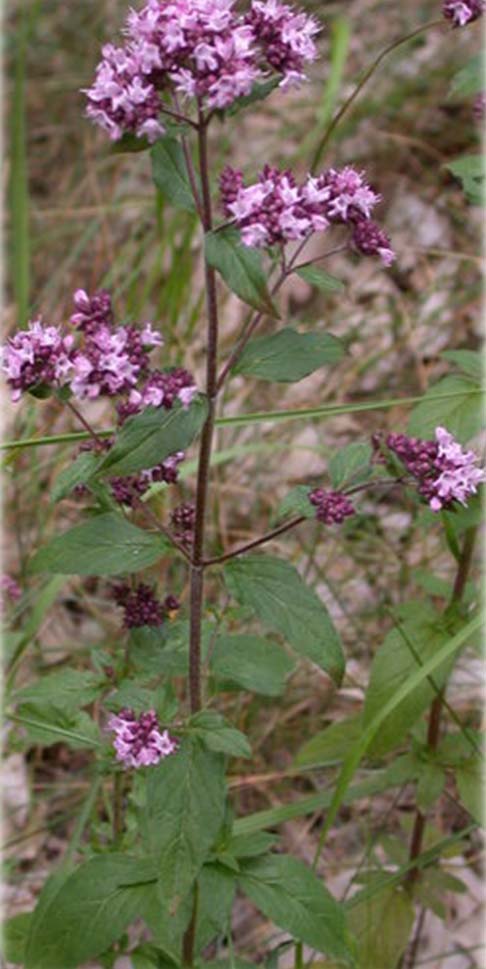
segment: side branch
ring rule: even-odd
[[[258,538],[234,550],[217,557],[210,558],[203,561],[203,566],[208,566],[221,563],[238,556],[252,549],[260,546],[285,533],[308,519],[304,516],[300,516],[280,526]]]

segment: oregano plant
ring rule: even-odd
[[[28,969],[74,969],[87,963],[110,967],[124,954],[135,969],[246,965],[233,944],[232,919],[236,897],[242,897],[283,933],[299,969],[305,964],[362,969],[407,969],[415,964],[423,908],[439,909],[441,892],[459,890],[439,859],[480,820],[478,791],[482,760],[479,733],[453,710],[444,691],[458,656],[479,635],[480,621],[471,573],[479,514],[478,492],[486,474],[469,442],[480,430],[478,355],[468,349],[443,355],[455,371],[442,379],[412,409],[409,425],[386,434],[378,423],[369,440],[356,440],[332,454],[323,480],[303,480],[273,505],[267,530],[247,541],[229,543],[207,527],[213,504],[214,430],[225,419],[225,392],[233,379],[292,384],[346,359],[347,342],[325,329],[305,332],[293,323],[279,299],[285,281],[297,276],[326,295],[340,293],[343,283],[323,267],[338,252],[355,262],[373,258],[386,274],[399,254],[375,214],[382,196],[351,160],[343,167],[332,166],[332,135],[385,55],[421,31],[463,27],[481,17],[483,0],[445,0],[441,16],[386,47],[328,123],[305,174],[249,156],[247,171],[228,166],[216,171],[211,151],[221,125],[240,112],[258,112],[264,100],[302,83],[319,52],[320,18],[278,0],[152,0],[128,12],[120,39],[107,37],[94,80],[85,79],[86,114],[122,152],[146,151],[155,194],[198,220],[203,264],[205,307],[197,326],[205,327],[204,378],[196,379],[154,323],[127,321],[122,298],[116,304],[108,290],[76,290],[68,323],[51,323],[39,316],[5,339],[2,368],[14,403],[30,395],[41,409],[48,398],[76,420],[75,451],[56,477],[50,500],[77,502],[77,521],[32,551],[28,572],[51,576],[41,614],[56,599],[58,576],[95,577],[120,616],[116,653],[93,650],[91,667],[80,670],[64,665],[27,684],[18,680],[19,661],[38,627],[20,634],[12,622],[6,707],[14,730],[42,748],[59,742],[88,754],[93,767],[91,792],[79,818],[74,846],[46,881],[33,911],[5,925],[7,959]],[[453,584],[425,575],[425,598],[391,607],[389,630],[373,655],[363,709],[310,737],[296,754],[295,769],[335,768],[332,786],[280,809],[237,815],[227,780],[232,757],[252,762],[251,742],[236,721],[240,693],[279,698],[300,660],[327,676],[333,692],[339,691],[347,665],[341,636],[321,595],[295,565],[271,546],[288,533],[314,527],[319,544],[331,529],[352,529],[365,508],[377,507],[382,495],[414,507],[423,528],[441,530],[455,568]],[[405,784],[413,785],[414,799],[407,851],[383,840],[387,866],[370,858],[365,877],[344,900],[330,892],[319,859],[342,805]],[[428,815],[451,777],[471,822],[461,832],[427,841]],[[280,850],[278,822],[315,812],[321,817],[316,851],[309,864]],[[220,297],[228,291],[248,308],[245,322],[228,354],[219,349],[226,324]],[[183,473],[193,491],[161,515],[154,497],[176,490]],[[16,579],[3,576],[4,597],[16,603],[24,594]],[[166,563],[179,563],[180,588],[165,587]],[[363,759],[376,767],[368,781],[352,782]],[[462,72],[453,90],[477,93],[475,82]],[[99,402],[112,409],[110,427],[99,426]],[[262,956],[269,968],[278,965],[279,947]],[[95,823],[96,805],[103,802],[105,824]],[[194,473],[186,456],[190,447],[196,456]]]

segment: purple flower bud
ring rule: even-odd
[[[110,478],[109,482],[114,499],[121,504],[130,507],[134,507],[139,499],[146,493],[153,483],[158,482],[173,484],[177,481],[179,472],[178,467],[185,457],[185,452],[178,452],[168,457],[165,461],[150,469],[145,469],[137,474],[127,476]]]
[[[70,318],[70,324],[86,333],[89,333],[97,329],[100,325],[111,326],[113,322],[113,316],[111,296],[106,290],[98,290],[91,298],[84,289],[78,289],[73,296],[73,301],[76,311]]]
[[[123,623],[125,627],[130,629],[145,626],[160,626],[164,618],[164,609],[162,603],[156,598],[153,588],[141,582],[133,588],[123,582],[112,587],[112,596],[114,600],[124,611]]]
[[[164,599],[163,606],[165,614],[176,613],[180,610],[180,601],[175,595],[169,595]]]
[[[355,514],[355,510],[351,502],[343,493],[335,491],[330,491],[326,492],[324,489],[314,489],[309,495],[309,500],[316,508],[316,519],[327,525],[336,524],[341,524],[345,518],[349,517]]]
[[[370,256],[379,255],[386,267],[390,266],[395,258],[395,254],[392,250],[390,240],[386,234],[376,223],[369,219],[365,219],[356,223],[353,233],[353,241],[358,250],[366,256]]]
[[[195,521],[195,505],[192,503],[183,503],[176,507],[171,514],[171,523],[175,537],[179,539],[183,544],[189,547],[192,546]]]
[[[226,216],[231,216],[229,206],[236,201],[239,192],[243,186],[244,180],[242,171],[234,169],[228,165],[223,170],[219,179],[219,187],[220,191],[222,208]]]
[[[106,728],[116,734],[113,743],[117,759],[127,767],[137,768],[156,765],[162,759],[176,752],[178,748],[178,741],[169,735],[167,730],[161,732],[155,711],[150,710],[142,714],[137,718],[132,710],[124,709],[117,714],[109,717]]]

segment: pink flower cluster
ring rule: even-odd
[[[118,140],[125,133],[133,133],[152,142],[165,131],[159,118],[162,106],[158,93],[171,88],[190,98],[202,99],[211,108],[225,109],[238,97],[249,94],[255,82],[274,71],[282,76],[282,86],[301,80],[305,64],[314,60],[318,53],[313,39],[319,28],[313,18],[278,0],[253,0],[247,13],[237,13],[235,0],[149,0],[141,11],[130,11],[125,30],[127,40],[124,47],[104,46],[93,86],[85,91],[88,98],[87,115],[108,132],[111,139]]]
[[[245,186],[242,172],[226,166],[221,176],[220,187],[223,209],[227,217],[233,220],[241,232],[242,243],[252,247],[269,247],[307,238],[314,232],[325,231],[331,224],[347,224],[352,230],[354,243],[358,250],[367,255],[378,254],[387,266],[395,259],[388,237],[370,218],[373,209],[381,197],[370,188],[363,173],[348,166],[340,170],[330,169],[315,177],[308,175],[303,184],[298,184],[292,172],[279,170],[266,165],[253,185]]]
[[[461,446],[444,427],[436,427],[435,440],[424,440],[408,437],[402,434],[390,434],[385,441],[389,449],[393,451],[417,481],[419,494],[427,500],[431,509],[435,512],[453,507],[454,501],[466,506],[469,497],[476,493],[478,484],[486,480],[486,472],[477,466],[477,455],[472,451],[464,451]]]
[[[134,134],[138,137],[146,137],[150,144],[163,134],[165,130],[159,120],[160,108],[159,96],[155,87],[145,76],[137,53],[129,48],[117,47],[111,44],[107,44],[102,47],[103,60],[98,64],[94,83],[91,88],[84,91],[88,97],[87,117],[107,131],[111,140],[118,140],[125,134]]]
[[[5,343],[2,355],[2,367],[12,391],[12,400],[18,400],[22,393],[39,388],[51,390],[67,386],[72,394],[80,400],[97,398],[101,396],[122,397],[117,406],[122,420],[130,414],[140,412],[148,406],[171,408],[177,399],[187,408],[197,392],[193,376],[181,368],[166,371],[150,370],[149,353],[164,342],[148,322],[139,327],[114,324],[111,299],[108,293],[102,290],[90,297],[82,288],[74,294],[75,313],[71,317],[70,322],[77,332],[78,338],[73,334],[63,335],[59,327],[45,326],[39,319],[29,325],[29,329],[18,332]],[[159,480],[155,475],[152,480]]]
[[[90,298],[85,291],[80,289],[74,295],[75,312],[69,321],[82,333],[83,345],[72,354],[73,374],[70,381],[72,394],[80,399],[93,399],[103,395],[113,396],[126,393],[135,387],[139,378],[147,372],[149,364],[149,351],[163,343],[162,337],[152,329],[151,324],[145,324],[140,331],[132,326],[114,326],[110,296],[104,290]]]
[[[342,492],[334,491],[327,491],[319,488],[309,493],[309,500],[316,508],[316,519],[326,525],[337,524],[341,524],[346,518],[355,514],[355,510],[350,500]]]
[[[132,710],[123,709],[116,715],[112,715],[107,722],[107,729],[115,733],[114,745],[117,759],[127,767],[137,768],[156,765],[162,759],[176,752],[178,747],[178,742],[170,736],[167,730],[161,732],[155,711],[150,710],[142,714],[137,718]]]
[[[485,7],[484,0],[444,0],[443,7],[443,14],[445,18],[451,20],[454,27],[462,27],[480,18],[484,12]]]
[[[74,341],[73,335],[63,336],[59,328],[54,326],[44,326],[39,319],[29,323],[28,328],[17,332],[2,348],[2,368],[12,392],[12,400],[17,402],[23,393],[38,388],[55,386],[60,387],[67,383],[72,367],[72,356]]]

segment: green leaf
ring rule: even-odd
[[[112,575],[139,571],[151,565],[165,555],[170,547],[168,540],[160,534],[153,534],[138,528],[116,513],[107,513],[95,517],[56,537],[36,553],[30,563],[30,571],[83,575]]]
[[[312,871],[299,860],[283,855],[276,855],[267,858],[255,860],[247,863],[238,879],[241,888],[270,920],[296,938],[322,953],[351,962],[350,940],[345,924],[344,911]]]
[[[251,756],[251,748],[245,735],[235,728],[231,727],[218,712],[210,710],[203,710],[191,718],[190,725],[192,734],[198,737],[207,749],[237,757],[242,757],[246,758]]]
[[[52,702],[58,709],[72,712],[73,708],[78,709],[94,701],[100,693],[104,680],[99,674],[86,670],[77,670],[70,668],[65,668],[44,675],[35,682],[16,691],[11,695],[14,702],[26,703],[30,702],[40,704]]]
[[[464,191],[469,201],[473,204],[482,204],[484,200],[484,182],[485,178],[484,169],[484,160],[482,154],[475,155],[464,155],[457,158],[443,166],[449,170],[461,183]]]
[[[211,658],[211,672],[217,678],[230,681],[250,691],[268,696],[278,696],[284,692],[286,679],[295,666],[281,647],[266,639],[249,635],[226,635],[217,638]]]
[[[482,53],[470,59],[467,65],[454,75],[449,91],[449,96],[467,97],[483,91],[485,86],[484,80],[486,68],[485,55]]]
[[[159,884],[152,886],[152,890],[148,897],[144,912],[142,917],[153,936],[154,941],[161,949],[168,959],[172,960],[176,966],[180,967],[180,959],[183,937],[191,918],[193,903],[193,894],[191,890],[176,910],[171,913],[161,896],[161,889]]]
[[[178,140],[167,134],[158,139],[151,149],[152,171],[153,181],[166,200],[177,208],[191,212],[195,212],[195,205],[188,176],[183,150]]]
[[[279,315],[271,299],[262,267],[260,253],[256,250],[243,245],[240,241],[239,233],[233,228],[226,228],[220,230],[207,233],[205,239],[205,254],[208,264],[218,271],[230,289],[244,302],[261,312],[275,318]]]
[[[218,863],[211,863],[203,866],[198,876],[198,887],[197,920],[195,944],[195,954],[198,954],[221,933],[226,931],[231,913],[236,888],[234,875]],[[170,914],[160,901],[160,886],[157,894],[154,890],[144,914],[144,918],[151,930],[157,943],[166,955],[171,957],[179,967],[183,936],[191,917],[194,899],[194,890],[192,889],[175,912]],[[206,965],[198,960],[197,966]]]
[[[409,940],[415,916],[412,900],[403,890],[392,888],[383,891],[352,909],[350,915],[350,925],[357,938],[358,946],[358,969],[369,969],[373,966],[382,969],[396,969],[400,956],[405,949]]]
[[[130,952],[130,961],[132,969],[177,969],[177,964],[170,960],[162,950],[149,943],[144,943]]]
[[[485,826],[485,812],[483,795],[485,778],[484,765],[479,757],[474,757],[464,763],[455,770],[455,778],[461,799],[466,808],[473,818],[481,825]]]
[[[344,671],[344,659],[339,636],[324,605],[313,590],[306,585],[295,568],[288,563],[275,557],[257,554],[240,557],[228,563],[224,569],[224,577],[228,590],[242,605],[251,607],[262,622],[282,634],[298,654],[303,655],[318,665],[339,684]]]
[[[324,292],[342,292],[345,288],[343,282],[314,265],[308,265],[296,270],[296,274],[313,286]]]
[[[422,813],[426,813],[433,804],[438,800],[442,793],[446,780],[446,774],[443,768],[430,760],[421,765],[421,769],[418,778],[416,793],[416,803]]]
[[[276,836],[265,832],[258,832],[254,834],[241,834],[243,835],[232,834],[225,845],[225,851],[229,854],[233,855],[236,859],[244,859],[257,857],[268,852],[275,844],[276,840]]]
[[[344,351],[341,341],[327,333],[300,333],[290,327],[286,327],[275,334],[260,337],[249,342],[238,359],[232,372],[264,380],[280,382],[297,382],[326,364],[334,364],[342,358]]]
[[[416,615],[390,631],[373,659],[364,708],[363,721],[364,729],[368,726],[385,704],[422,665],[437,654],[449,637],[450,633],[440,616],[431,608],[416,602]],[[381,755],[399,745],[408,731],[434,699],[435,693],[431,684],[425,679],[413,693],[408,695],[393,711],[383,724],[371,747],[372,754]],[[454,655],[434,676],[434,682],[439,689],[443,686],[455,660]]]
[[[334,454],[329,462],[328,470],[333,488],[340,489],[351,483],[357,484],[367,479],[370,472],[370,462],[373,454],[371,446],[365,443],[354,443],[342,448]]]
[[[119,139],[110,145],[110,154],[137,153],[148,150],[151,146],[147,138],[138,136],[133,134],[126,133]]]
[[[388,696],[369,724],[363,727],[362,735],[347,756],[337,779],[326,816],[321,835],[324,839],[334,822],[340,806],[346,799],[349,786],[362,758],[380,732],[384,724],[404,700],[415,693],[429,677],[435,677],[437,671],[444,667],[483,625],[483,617],[477,614],[458,633],[447,640],[438,651],[413,672],[392,696]]]
[[[124,708],[133,709],[137,715],[154,706],[154,690],[141,685],[138,678],[126,678],[120,682],[117,690],[104,700],[104,705],[107,710],[118,711]]]
[[[62,470],[55,480],[51,493],[51,501],[56,502],[62,499],[71,493],[75,487],[87,481],[92,475],[99,461],[99,456],[91,452],[83,452],[66,468]]]
[[[311,490],[308,485],[300,485],[293,488],[284,498],[278,507],[273,520],[277,523],[289,517],[298,516],[310,519],[315,518],[316,510],[315,506],[310,503],[309,494]]]
[[[452,375],[444,378],[428,390],[423,399],[412,411],[408,425],[408,433],[425,438],[433,438],[436,426],[443,426],[464,444],[482,429],[482,394],[476,383],[471,379],[458,375]],[[435,399],[439,394],[450,394],[458,395],[450,398]]]
[[[254,104],[267,98],[280,83],[280,77],[278,76],[263,82],[256,82],[248,95],[244,95],[235,99],[228,108],[217,112],[223,117],[227,116],[232,117],[244,109]]]
[[[217,936],[227,932],[230,921],[236,888],[235,876],[220,864],[209,864],[203,866],[198,881],[199,886],[198,905],[198,915],[196,937],[196,950],[200,952],[213,942]]]
[[[160,881],[160,895],[165,907],[175,912],[189,890],[209,854],[224,819],[225,800],[224,757],[204,749],[196,739],[186,739],[175,754],[162,760],[158,766],[151,769],[147,782],[147,797],[142,822],[150,853],[156,862]]]
[[[483,379],[483,364],[482,353],[477,351],[465,350],[450,350],[440,353],[441,357],[453,363],[465,374],[473,378],[480,387]]]
[[[31,702],[21,704],[18,709],[17,714],[11,718],[27,727],[28,742],[48,746],[62,742],[75,749],[92,748],[100,746],[100,736],[98,726],[86,712],[60,708],[53,702],[46,702],[40,703]]]
[[[113,853],[94,857],[67,876],[48,881],[41,894],[33,916],[27,943],[25,969],[71,969],[96,957],[120,937],[126,927],[143,913],[149,883],[155,880],[154,870],[151,862]]]
[[[0,934],[2,946],[2,955],[6,962],[24,965],[25,959],[25,947],[33,912],[26,912],[18,915],[14,916],[3,923],[0,927]]]
[[[336,763],[344,758],[362,733],[362,717],[358,715],[330,725],[322,731],[316,734],[301,747],[295,759],[295,766],[322,765]]]
[[[98,467],[98,472],[106,476],[130,475],[143,469],[154,467],[176,452],[187,448],[203,425],[207,415],[207,402],[205,397],[198,395],[186,409],[177,401],[170,410],[149,407],[141,413],[130,418],[125,422],[117,437],[114,445]]]
[[[185,675],[187,671],[189,650],[189,621],[181,620],[163,624],[162,627],[140,627],[130,631],[130,656],[135,665],[149,673],[159,674],[163,673],[168,676],[174,676]],[[214,635],[214,624],[208,621],[203,621],[201,651],[203,662],[206,657],[210,643]]]

